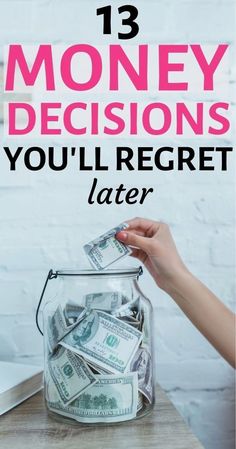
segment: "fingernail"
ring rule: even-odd
[[[122,231],[118,233],[117,236],[119,240],[126,240],[128,235],[126,232]]]

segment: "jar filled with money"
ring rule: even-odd
[[[44,349],[45,359],[44,391],[46,405],[50,414],[60,419],[89,424],[98,423],[116,423],[141,417],[150,412],[154,404],[154,387],[152,335],[152,306],[140,289],[138,283],[142,268],[130,268],[100,271],[92,270],[70,271],[54,271],[50,270],[42,293],[40,303],[44,296],[43,319]],[[41,332],[39,325],[37,312],[37,324]]]

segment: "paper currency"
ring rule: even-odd
[[[143,346],[148,348],[149,352],[151,353],[152,340],[151,329],[152,316],[150,312],[150,308],[148,307],[143,303],[142,306],[140,318],[141,324],[141,328],[143,336]]]
[[[55,385],[60,396],[61,401],[65,404],[69,404],[71,402],[86,390],[94,384],[97,380],[93,373],[84,361],[80,358],[68,350],[66,350],[61,347],[54,356],[49,359],[48,364],[48,368]]]
[[[46,370],[48,371],[44,373],[45,378],[44,379],[44,392],[46,400],[48,403],[52,403],[61,402],[60,396],[56,387],[55,386],[54,382],[51,377],[50,374],[49,370]]]
[[[137,373],[128,373],[121,375],[103,375],[97,376],[98,382],[91,387],[87,392],[81,395],[69,405],[65,405],[60,401],[48,402],[49,409],[55,412],[84,423],[92,423],[105,422],[109,423],[128,420],[136,417],[138,402]]]
[[[150,327],[151,315],[149,307],[140,298],[135,291],[117,290],[112,282],[105,291],[98,291],[91,285],[91,293],[84,294],[84,289],[78,292],[76,298],[69,297],[64,309],[59,305],[53,315],[49,317],[45,331],[49,345],[50,350],[47,354],[48,358],[45,364],[45,396],[49,409],[56,413],[84,423],[114,422],[125,421],[141,414],[143,410],[153,402],[152,360],[151,356],[152,350],[151,331]],[[105,235],[105,241],[110,240],[119,229],[115,228]],[[107,252],[103,258],[103,250],[101,250],[102,260],[100,266],[104,267],[107,262]],[[99,244],[100,240],[104,240],[104,236],[95,240],[95,246]]]
[[[119,292],[113,291],[115,292],[109,292],[93,293],[85,295],[84,300],[86,309],[97,309],[109,312],[115,310],[121,306],[122,302],[123,295]]]
[[[139,412],[143,407],[143,396],[139,391],[138,393],[138,399],[137,408],[137,412]]]
[[[132,252],[129,247],[125,245],[121,242],[116,239],[115,234],[125,229],[129,226],[126,223],[122,223],[104,234],[93,240],[84,246],[84,250],[87,256],[92,267],[98,270],[102,270],[106,268],[113,263],[128,255]]]
[[[62,309],[60,305],[59,305],[53,315],[48,317],[48,320],[47,331],[49,348],[52,353],[56,348],[60,340],[69,332],[73,329],[75,323],[71,325],[68,326]],[[79,318],[82,319],[86,312],[85,308],[81,314],[80,314]]]
[[[109,374],[111,373],[107,370],[106,370],[95,363],[88,360],[86,360],[86,362],[94,374]]]
[[[60,305],[59,305],[53,315],[48,317],[47,333],[48,337],[48,341],[49,347],[51,352],[53,352],[61,338],[67,333],[68,329],[68,328],[62,309]]]
[[[118,317],[116,318],[128,317],[132,317],[136,319],[139,317],[140,307],[140,297],[139,297],[137,298],[136,298],[131,301],[124,304],[119,308],[111,312],[113,316]]]
[[[69,303],[71,302],[67,303],[64,310],[64,314],[67,324],[70,325],[74,324],[85,312],[84,307],[75,303]]]
[[[148,351],[144,347],[139,347],[130,365],[130,371],[138,372],[138,387],[141,393],[147,398],[150,403],[152,402],[153,391],[152,380],[152,367],[151,356]]]
[[[142,333],[133,327],[112,316],[102,311],[98,310],[92,312],[88,315],[68,334],[61,340],[60,345],[80,355],[103,368],[113,373],[125,373],[129,366],[130,362],[136,351],[142,339]]]
[[[130,316],[123,316],[125,317],[121,317],[120,320],[130,325],[131,326],[135,327],[137,329],[141,330],[141,325],[140,321],[139,321],[134,318]]]

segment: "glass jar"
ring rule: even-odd
[[[44,296],[43,318],[44,352],[44,393],[46,406],[50,414],[60,419],[89,424],[121,422],[145,416],[154,406],[154,362],[152,340],[152,305],[139,288],[138,280],[143,268],[135,268],[100,271],[91,270],[71,271],[50,271],[45,284],[36,313],[36,323],[41,333],[38,318],[41,303]]]

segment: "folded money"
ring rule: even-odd
[[[86,362],[89,366],[93,373],[97,375],[100,374],[109,374],[111,373],[107,370],[106,370],[95,363],[88,360],[86,360]]]
[[[65,319],[68,325],[74,324],[78,319],[80,317],[85,313],[84,307],[73,302],[68,302],[65,307],[64,312]]]
[[[73,328],[71,332],[62,339],[59,344],[73,352],[80,355],[89,361],[112,373],[125,373],[129,367],[131,361],[142,339],[142,334],[139,330],[103,311],[97,310],[91,312],[87,315]]]
[[[53,352],[56,348],[59,342],[66,334],[72,330],[75,324],[80,319],[85,315],[86,311],[84,307],[79,316],[74,324],[70,325],[67,325],[66,319],[64,315],[63,311],[60,305],[59,305],[53,315],[48,317],[47,328],[48,343],[50,351]]]
[[[151,340],[152,342],[151,333],[151,326],[152,316],[150,312],[150,310],[143,302],[140,316],[142,335],[143,333],[143,340],[142,342],[143,346],[148,348],[150,353],[151,351]]]
[[[92,423],[105,422],[109,423],[129,420],[136,416],[138,405],[138,396],[137,373],[127,373],[122,375],[103,375],[97,376],[97,383],[91,386],[89,390],[81,395],[71,403],[67,405],[57,399],[54,392],[51,396],[56,401],[48,401],[48,405],[49,409],[56,413],[60,414],[84,423]],[[48,385],[48,390],[52,387],[52,385]],[[50,397],[50,390],[48,392],[48,397]]]
[[[66,350],[62,347],[60,347],[56,354],[48,360],[48,368],[51,377],[57,390],[61,400],[64,404],[68,404],[71,402],[85,391],[92,385],[98,381],[88,366],[85,361],[80,358],[68,350]]]
[[[93,293],[85,295],[84,300],[84,304],[87,309],[96,309],[103,310],[108,312],[112,312],[112,311],[117,309],[118,308],[122,305],[122,300],[123,296],[122,293],[114,291],[115,292],[109,292]]]
[[[52,316],[48,316],[47,325],[45,331],[50,349],[45,367],[45,396],[49,409],[56,413],[84,423],[114,422],[125,421],[133,418],[153,402],[153,391],[150,322],[152,317],[150,309],[138,296],[133,294],[130,299],[126,291],[110,290],[110,284],[106,290],[98,292],[91,286],[92,293],[83,294],[79,290],[76,298],[69,297],[63,308],[59,305]],[[106,239],[114,238],[114,229],[106,234]],[[115,233],[120,229],[115,228]],[[102,263],[108,260],[104,258]]]
[[[125,223],[121,224],[95,239],[91,241],[83,247],[85,252],[92,267],[98,270],[102,270],[106,268],[113,263],[128,255],[132,252],[130,248],[115,238],[115,235],[119,232],[127,228],[129,226]]]
[[[127,317],[132,317],[136,319],[139,317],[140,309],[140,297],[137,297],[131,301],[121,305],[121,307],[113,311],[111,311],[112,315],[118,318]]]
[[[153,394],[152,377],[152,369],[151,356],[147,349],[143,347],[139,347],[130,365],[130,372],[138,372],[138,388],[141,393],[148,399],[149,403],[151,403]]]
[[[48,369],[46,370],[45,368],[44,375],[44,392],[46,400],[48,404],[58,402],[62,402],[60,396],[52,378]]]
[[[136,328],[137,329],[141,330],[141,325],[140,321],[137,320],[131,316],[123,316],[125,317],[121,317],[120,320]]]

